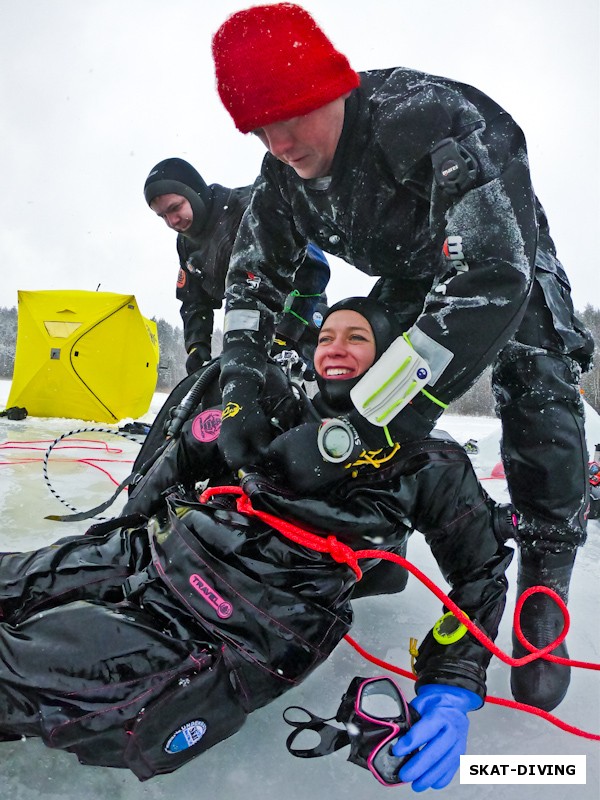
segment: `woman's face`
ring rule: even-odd
[[[361,375],[375,362],[376,346],[372,329],[365,317],[353,310],[344,309],[332,313],[326,320],[320,332],[314,356],[315,369],[322,378],[328,380],[349,380]]]

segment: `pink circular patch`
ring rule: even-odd
[[[193,421],[192,426],[192,434],[194,438],[201,442],[211,442],[218,438],[220,432],[221,422],[221,411],[217,409],[210,409],[200,413]]]

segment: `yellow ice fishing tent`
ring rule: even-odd
[[[24,406],[31,416],[75,418],[90,421],[114,423],[126,417],[137,417],[147,412],[156,386],[159,351],[156,324],[141,315],[134,296],[111,293],[70,290],[18,291],[18,327],[14,374],[7,406]]]

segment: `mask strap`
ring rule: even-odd
[[[283,717],[286,722],[295,728],[286,740],[286,747],[292,755],[302,758],[313,758],[328,755],[350,744],[350,739],[346,730],[328,724],[330,720],[323,720],[302,707],[292,706],[284,710]],[[295,739],[306,731],[311,731],[319,735],[319,741],[313,748],[299,748],[294,746]],[[304,715],[304,719],[299,718]]]
[[[296,729],[288,736],[286,743],[288,751],[296,757],[311,758],[330,754],[350,744],[349,761],[370,771],[381,784],[389,786],[401,783],[398,774],[400,768],[413,754],[400,758],[393,756],[391,749],[392,744],[411,728],[411,724],[419,717],[408,705],[398,686],[389,678],[370,678],[356,677],[352,681],[341,702],[334,721],[343,724],[343,729],[328,724],[332,719],[323,719],[298,706],[288,707],[283,713],[284,720]],[[378,695],[386,695],[398,704],[398,715],[379,717],[376,711],[364,707],[365,702]],[[317,744],[310,748],[300,748],[295,746],[296,737],[309,730],[320,738]]]

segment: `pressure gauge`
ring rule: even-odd
[[[319,429],[317,439],[318,447],[321,454],[325,460],[334,463],[339,463],[348,459],[351,455],[358,441],[358,437],[356,432],[352,426],[345,420],[337,418],[333,418],[325,421]]]

